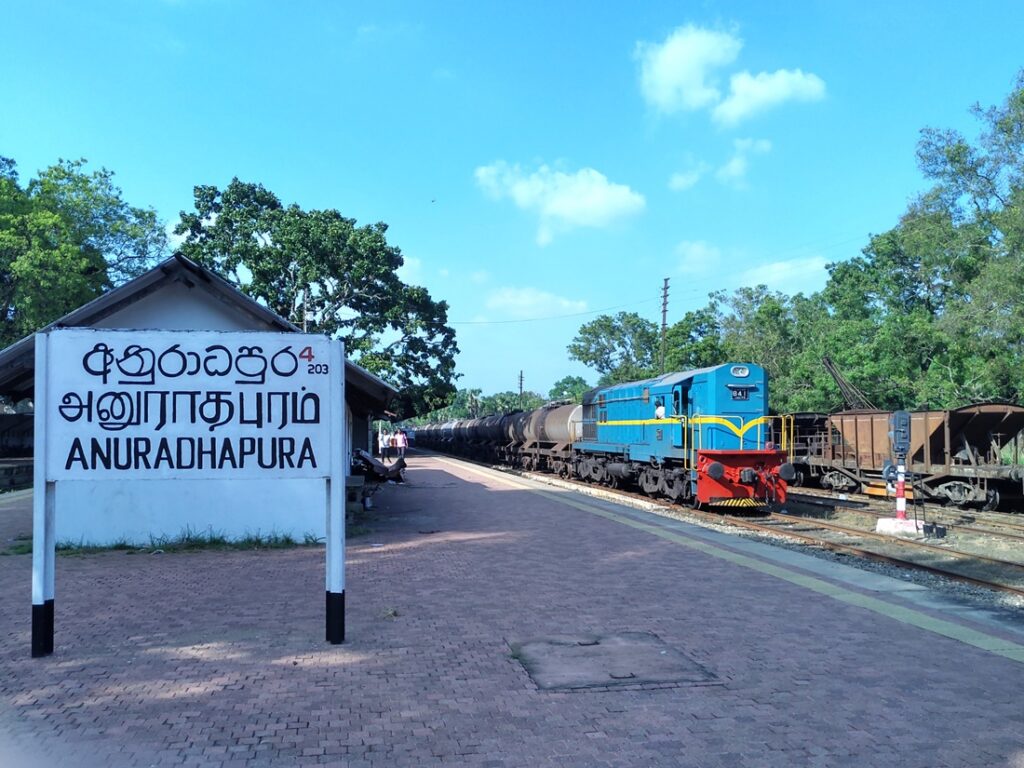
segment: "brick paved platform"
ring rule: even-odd
[[[56,654],[46,659],[29,659],[30,555],[0,557],[0,765],[137,766],[730,766],[1024,766],[1024,634],[1012,625],[981,622],[937,598],[842,576],[842,569],[735,540],[589,498],[513,481],[438,458],[413,457],[406,486],[389,486],[376,497],[377,513],[348,545],[348,643],[337,648],[323,644],[323,549],[152,555],[111,554],[58,557]],[[711,672],[719,684],[557,692],[539,690],[511,651],[510,643],[541,637],[647,631]],[[26,499],[0,504],[0,533],[9,538],[31,523]]]

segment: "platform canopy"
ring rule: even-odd
[[[51,323],[43,329],[71,327],[197,330],[300,332],[298,327],[239,291],[228,282],[208,269],[179,254],[175,254],[139,277],[101,296]],[[399,392],[374,374],[347,360],[345,366],[346,401],[353,413],[365,418],[382,415]],[[34,389],[34,339],[29,336],[0,351],[0,394],[15,401],[32,397]]]

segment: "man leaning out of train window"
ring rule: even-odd
[[[663,400],[659,398],[655,402],[655,419],[665,419],[665,408]]]

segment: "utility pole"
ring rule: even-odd
[[[661,347],[660,348],[660,373],[665,374],[666,348],[667,316],[669,289],[669,278],[665,277],[663,282],[662,301]]]
[[[519,407],[521,411],[523,407],[523,384],[524,378],[522,369],[519,373]]]

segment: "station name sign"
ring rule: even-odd
[[[61,329],[49,333],[48,397],[46,404],[47,439],[45,443],[47,480],[95,479],[243,478],[248,477],[305,479],[329,477],[332,452],[330,422],[336,397],[331,386],[342,386],[344,371],[331,371],[331,340],[321,335],[240,332]]]

